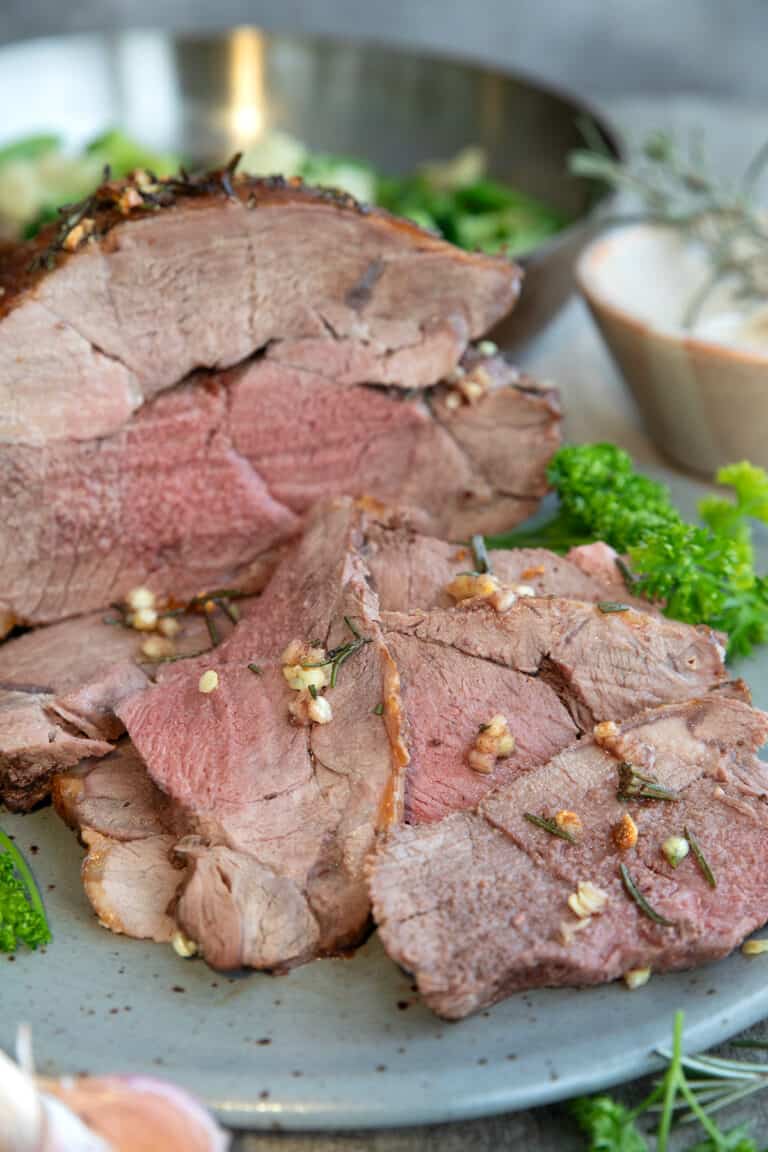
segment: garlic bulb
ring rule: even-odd
[[[194,1099],[181,1090],[167,1083],[141,1076],[111,1077],[33,1078],[0,1051],[0,1152],[158,1152],[227,1152],[229,1137]]]

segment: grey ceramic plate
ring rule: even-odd
[[[279,978],[257,974],[235,978],[217,975],[201,963],[179,960],[171,949],[122,939],[96,926],[78,881],[80,851],[73,837],[49,810],[3,821],[33,862],[48,904],[56,937],[45,955],[21,954],[11,963],[0,957],[0,1047],[11,1047],[17,1021],[30,1022],[42,1072],[144,1071],[164,1075],[197,1092],[229,1124],[246,1127],[327,1128],[394,1125],[449,1120],[520,1108],[592,1090],[643,1073],[653,1065],[653,1050],[668,1043],[674,1010],[685,1009],[687,1047],[705,1048],[768,1015],[768,980],[765,960],[737,956],[693,973],[654,978],[646,988],[631,994],[620,984],[592,990],[543,991],[515,997],[475,1018],[451,1026],[436,1019],[418,1002],[408,980],[385,956],[375,937],[352,959],[319,961]],[[757,705],[768,706],[768,657],[765,652],[738,669],[751,680]],[[695,489],[676,479],[676,495],[689,498]]]

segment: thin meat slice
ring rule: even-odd
[[[140,650],[145,635],[113,622],[117,617],[114,611],[105,616],[100,613],[69,620],[15,637],[0,646],[0,797],[11,810],[28,810],[47,796],[53,775],[88,757],[107,755],[125,728],[116,711],[119,702],[141,690],[163,665],[147,663]],[[184,616],[181,630],[175,641],[178,654],[193,653],[210,645],[209,635],[202,616]],[[242,611],[247,612],[247,601],[242,601]]]
[[[347,500],[314,511],[304,540],[287,553],[262,598],[225,644],[192,662],[170,665],[161,681],[123,702],[118,711],[151,779],[172,806],[180,836],[174,850],[191,869],[179,893],[176,920],[213,966],[285,967],[353,944],[366,932],[369,910],[363,867],[378,835],[396,820],[427,821],[476,803],[491,789],[551,759],[599,719],[625,718],[660,664],[655,691],[706,691],[725,681],[721,648],[712,635],[639,612],[605,613],[591,605],[555,597],[526,599],[505,614],[481,605],[409,614],[380,613],[367,565],[371,513]],[[335,683],[323,692],[333,714],[328,724],[295,725],[289,710],[296,697],[283,674],[284,650],[293,640],[330,651],[353,645]],[[480,726],[502,713],[517,746],[486,775],[472,770],[467,760]],[[624,667],[620,686],[610,693],[602,676]],[[202,675],[216,674],[214,690],[204,693]]]
[[[665,702],[691,698],[728,681],[721,638],[706,626],[694,627],[630,608],[616,611],[559,597],[521,597],[505,612],[498,612],[481,600],[464,601],[458,609],[450,611],[436,609],[407,613],[381,613],[384,632],[395,632],[462,651],[546,680],[562,698],[577,723],[586,730],[599,720],[623,719],[639,710]]]
[[[511,308],[519,289],[519,270],[506,259],[465,252],[409,223],[360,206],[349,197],[271,180],[211,176],[195,182],[165,180],[150,189],[134,181],[105,185],[96,192],[82,228],[65,235],[57,223],[7,257],[0,268],[3,401],[0,405],[0,442],[34,444],[99,438],[115,432],[148,397],[179,382],[197,368],[216,369],[237,364],[274,341],[295,344],[315,363],[333,342],[347,350],[347,379],[417,387],[434,384],[455,366],[469,340],[480,336]]]
[[[366,530],[365,558],[382,610],[400,612],[437,607],[450,607],[455,603],[446,589],[456,576],[476,567],[477,562],[470,547],[449,542],[416,530],[403,516],[382,516],[377,521],[374,516]],[[596,572],[585,566],[580,550],[574,549],[567,558],[542,548],[494,549],[490,554],[493,572],[504,584],[519,586],[540,596],[553,595],[588,602],[614,601],[624,603],[643,611],[654,611],[649,603],[629,593],[614,562]],[[599,545],[614,557],[613,549]]]
[[[171,835],[155,835],[127,841],[114,840],[86,828],[81,833],[88,850],[82,869],[84,890],[101,924],[116,933],[163,943],[169,942],[176,928],[175,920],[171,914],[183,872],[172,858],[176,838]]]
[[[482,362],[489,389],[475,403],[447,409],[443,398],[459,395],[447,385],[407,396],[400,389],[340,385],[334,374],[344,363],[333,345],[324,357],[324,370],[293,367],[268,355],[225,373],[198,375],[152,401],[108,436],[49,445],[0,444],[0,604],[6,624],[44,622],[102,607],[141,583],[184,600],[204,588],[230,586],[254,589],[275,561],[276,550],[299,532],[309,507],[319,500],[344,494],[367,495],[411,510],[425,530],[454,539],[476,530],[498,531],[533,514],[546,489],[545,467],[559,441],[560,412],[554,393],[519,385],[517,374],[498,357]]]
[[[434,825],[394,829],[371,865],[370,886],[374,914],[385,949],[399,965],[412,973],[426,1002],[438,1014],[455,1020],[526,987],[599,984],[636,969],[664,970],[689,967],[724,956],[768,918],[768,768],[754,755],[768,737],[768,717],[740,701],[714,693],[707,698],[664,707],[597,731],[602,743],[586,740],[486,797],[475,812],[457,813]],[[620,797],[620,766],[627,762],[671,793],[673,801]],[[693,852],[674,870],[661,850],[666,839],[687,829],[696,839],[716,882],[713,888]],[[552,821],[561,810],[577,814],[583,827],[572,844],[527,821],[525,812]],[[568,900],[587,881],[603,893],[590,917],[576,915]],[[618,848],[614,831],[628,812],[639,830],[635,847]],[[619,871],[622,864],[646,905],[645,913],[630,895]]]

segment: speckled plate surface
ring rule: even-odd
[[[201,962],[179,960],[171,949],[116,937],[97,926],[78,881],[80,850],[75,839],[49,809],[24,817],[3,816],[3,822],[29,856],[45,894],[55,936],[45,955],[22,953],[12,962],[0,956],[0,1046],[11,1048],[17,1021],[30,1023],[42,1073],[140,1071],[162,1074],[195,1091],[230,1125],[253,1128],[329,1128],[397,1125],[468,1117],[529,1106],[590,1090],[644,1073],[653,1065],[653,1049],[668,1042],[673,1011],[686,1010],[686,1044],[697,1050],[723,1039],[768,1014],[768,981],[765,961],[737,955],[697,972],[654,978],[645,989],[630,994],[622,984],[587,990],[542,991],[517,997],[458,1025],[439,1022],[417,999],[408,980],[386,957],[375,936],[353,959],[319,961],[279,978],[256,973],[232,979],[212,972]],[[756,704],[768,707],[768,656],[765,652],[738,668],[752,683]]]

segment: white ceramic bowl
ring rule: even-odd
[[[615,229],[593,242],[583,253],[577,265],[577,281],[615,361],[634,394],[654,441],[668,456],[692,471],[710,476],[721,465],[744,458],[768,468],[768,312],[761,310],[748,326],[736,312],[728,289],[722,286],[708,300],[693,331],[682,326],[686,308],[708,274],[704,257],[671,230],[640,223]]]

